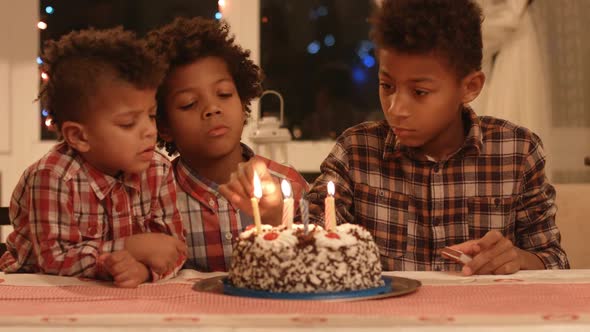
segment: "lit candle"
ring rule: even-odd
[[[333,231],[336,226],[335,200],[334,199],[335,190],[335,186],[333,182],[329,181],[327,188],[328,194],[325,199],[325,221],[324,219],[326,230]]]
[[[300,201],[299,205],[301,213],[301,217],[304,227],[304,234],[308,234],[309,214],[309,204],[308,200],[305,199],[305,193],[303,193],[301,198]]]
[[[283,194],[284,199],[283,201],[283,205],[282,224],[286,226],[288,230],[292,227],[294,212],[294,200],[291,194],[291,186],[287,180],[283,179],[281,182],[281,187]]]
[[[254,197],[251,198],[254,222],[256,227],[257,234],[261,234],[261,221],[259,207],[258,203],[260,198],[262,197],[262,188],[260,179],[256,171],[254,171],[253,186],[254,184]]]

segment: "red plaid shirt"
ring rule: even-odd
[[[177,202],[187,234],[188,257],[184,267],[204,271],[225,271],[229,268],[232,251],[232,239],[237,237],[247,226],[253,223],[252,217],[237,209],[217,191],[218,185],[194,172],[178,157],[173,162],[174,171],[179,189]],[[278,179],[287,179],[291,184],[294,193],[295,209],[298,209],[298,203],[303,191],[307,189],[307,182],[295,169],[259,156],[254,157],[263,160],[273,176]],[[242,143],[244,160],[248,160],[254,156],[253,151]]]
[[[478,117],[471,109],[465,109],[464,116],[468,133],[463,147],[447,159],[435,162],[421,156],[412,149],[400,145],[386,121],[363,123],[344,132],[321,167],[322,172],[310,192],[310,215],[315,222],[323,223],[323,208],[327,182],[331,180],[336,184],[337,221],[361,224],[371,232],[379,248],[384,270],[460,270],[460,266],[439,256],[443,247],[482,237],[490,230],[498,230],[520,248],[536,254],[544,263],[546,268],[568,268],[569,264],[565,253],[560,245],[560,234],[555,222],[554,188],[548,183],[544,172],[545,156],[540,139],[529,130],[492,117]]]
[[[140,174],[123,175],[119,179],[109,176],[95,169],[65,143],[60,143],[41,159],[26,170],[14,190],[10,206],[10,218],[15,229],[7,238],[8,251],[0,258],[0,270],[7,272],[27,272],[98,278],[104,274],[97,265],[97,258],[102,253],[113,252],[124,248],[125,237],[143,232],[160,232],[172,235],[184,241],[182,223],[176,205],[176,192],[174,178],[169,160],[156,151],[149,169]],[[185,261],[179,261],[174,272],[166,276],[151,273],[154,280],[174,275]]]

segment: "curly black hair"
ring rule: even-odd
[[[410,54],[426,54],[432,52],[444,57],[455,71],[459,79],[474,71],[481,70],[482,52],[482,40],[481,25],[483,18],[481,9],[473,0],[383,0],[381,6],[377,8],[370,20],[372,24],[371,38],[378,48],[391,48],[399,52]]]
[[[190,18],[178,17],[170,23],[158,29],[149,32],[146,38],[149,47],[154,50],[169,64],[169,71],[179,66],[187,65],[205,57],[214,56],[223,59],[226,63],[234,81],[244,109],[249,115],[250,111],[250,102],[262,94],[262,70],[249,57],[251,53],[235,43],[235,37],[230,34],[230,26],[225,22],[200,17]],[[165,118],[164,96],[166,87],[165,83],[158,89],[157,98],[158,102],[157,119]],[[159,137],[158,142],[159,147],[165,147],[170,156],[177,151],[173,143],[167,143]]]
[[[133,32],[124,30],[121,26],[112,29],[98,30],[93,28],[71,32],[63,36],[58,40],[50,40],[45,43],[41,56],[42,62],[40,69],[49,76],[42,83],[39,95],[42,107],[49,113],[58,132],[64,121],[80,121],[84,119],[88,102],[97,88],[103,84],[107,84],[106,79],[118,79],[129,83],[139,89],[157,88],[165,75],[167,64],[146,47],[145,42],[137,38]]]

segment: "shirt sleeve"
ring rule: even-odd
[[[29,214],[29,224],[33,250],[32,254],[36,256],[40,271],[47,274],[70,276],[79,276],[93,278],[105,278],[109,276],[97,264],[97,258],[103,253],[110,253],[124,248],[124,238],[113,241],[103,241],[99,238],[87,239],[82,236],[81,228],[90,226],[77,221],[73,214],[72,197],[73,193],[70,182],[65,182],[54,173],[48,170],[42,170],[31,174],[28,183],[28,195],[30,209]]]
[[[525,159],[522,194],[519,198],[516,219],[516,245],[520,248],[536,255],[541,259],[547,269],[569,269],[569,263],[565,252],[560,245],[561,235],[555,223],[556,208],[555,201],[556,191],[549,183],[545,175],[545,154],[539,138],[535,136],[529,152]]]
[[[172,236],[186,243],[186,237],[180,213],[177,207],[176,202],[177,195],[174,175],[170,167],[166,166],[162,175],[163,179],[157,191],[158,195],[156,202],[156,206],[152,209],[154,216],[149,227],[150,231],[155,232],[161,232]],[[150,270],[152,277],[152,281],[171,278],[177,275],[186,260],[186,257],[179,257],[173,270],[166,274],[160,275]]]
[[[321,174],[315,181],[308,195],[309,203],[309,213],[310,223],[324,225],[324,210],[325,206],[324,201],[327,195],[327,185],[331,180],[335,185],[335,196],[336,220],[337,224],[346,223],[354,223],[353,198],[354,189],[349,173],[348,155],[344,145],[345,137],[341,136],[328,156],[322,163],[320,167]]]

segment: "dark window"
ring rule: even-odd
[[[347,128],[366,120],[382,118],[378,96],[377,66],[373,45],[368,39],[369,29],[368,17],[373,7],[373,1],[303,0],[294,1],[276,0],[261,0],[261,64],[266,76],[264,88],[280,91],[285,101],[285,121],[296,139],[314,139],[334,138]],[[276,98],[266,98],[262,107],[263,114],[279,112],[278,102]]]
[[[40,48],[46,40],[57,39],[70,31],[94,27],[99,29],[115,27],[120,25],[136,32],[142,37],[148,31],[171,21],[174,17],[181,16],[193,17],[200,16],[214,18],[218,10],[217,0],[201,0],[195,1],[177,0],[54,0],[40,0],[40,15],[41,21],[47,24],[46,29],[40,30]],[[40,125],[42,140],[55,139],[56,135],[45,125],[46,115],[41,109],[43,115]]]

